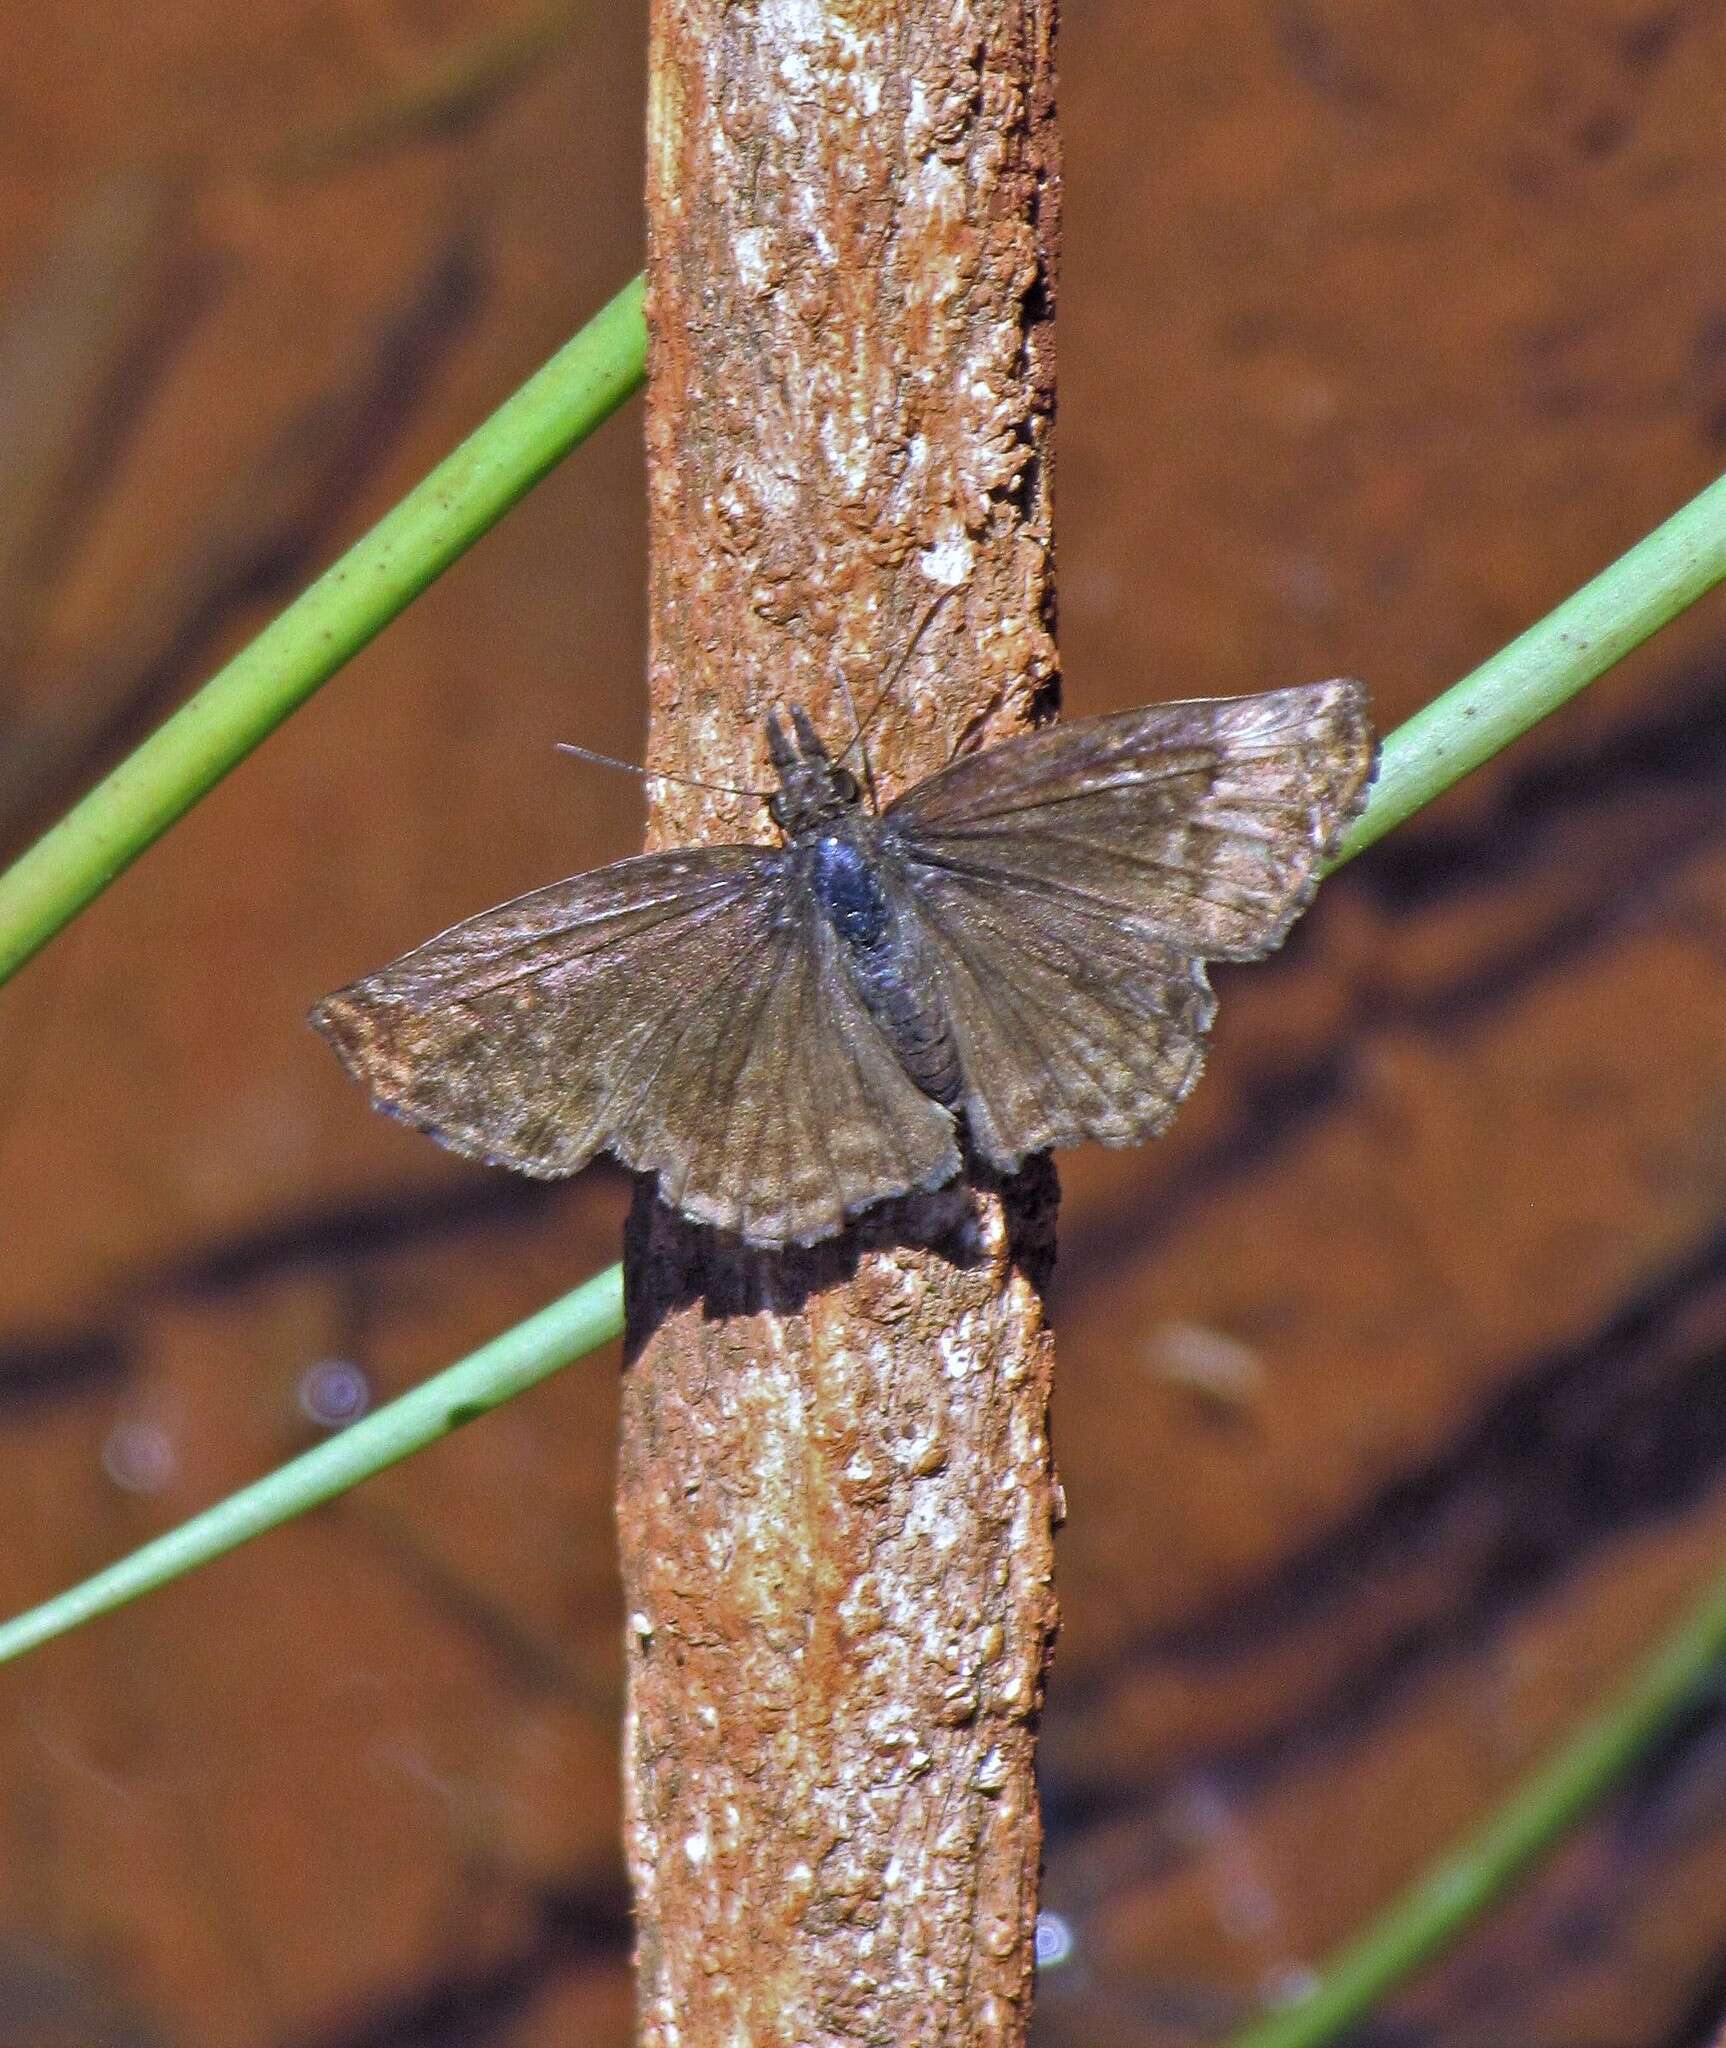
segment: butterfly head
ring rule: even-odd
[[[860,801],[860,786],[849,770],[832,760],[802,706],[789,708],[790,729],[772,712],[765,721],[770,758],[781,786],[768,800],[770,815],[788,839],[826,824],[855,809]]]

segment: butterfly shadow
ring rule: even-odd
[[[625,1354],[631,1360],[666,1320],[696,1306],[710,1322],[760,1314],[798,1316],[813,1299],[855,1283],[866,1260],[882,1253],[908,1252],[932,1255],[954,1272],[973,1272],[1000,1259],[1000,1249],[989,1241],[994,1226],[992,1197],[1000,1199],[1006,1234],[1005,1260],[1042,1295],[1046,1294],[1053,1269],[1058,1181],[1049,1155],[1035,1155],[1014,1175],[1002,1175],[968,1153],[964,1169],[943,1187],[882,1202],[856,1218],[843,1232],[812,1245],[769,1249],[749,1244],[736,1234],[692,1221],[658,1200],[652,1175],[639,1176],[624,1239],[626,1271],[631,1275]]]

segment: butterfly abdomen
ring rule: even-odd
[[[863,1002],[892,1045],[902,1065],[923,1092],[947,1105],[957,1100],[963,1084],[957,1054],[936,979],[920,956],[917,935],[906,927],[879,872],[871,850],[849,832],[827,832],[810,843],[810,877],[814,895],[836,935]]]

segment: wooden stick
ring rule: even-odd
[[[833,1244],[778,1256],[736,1249],[639,1194],[626,1253],[629,1341],[619,1508],[628,1618],[627,1845],[639,1913],[640,2037],[646,2048],[814,2048],[827,2043],[1021,2044],[1028,2024],[1040,1830],[1033,1777],[1034,1729],[1054,1622],[1050,1543],[1058,1499],[1047,1434],[1050,1353],[1040,1297],[1053,1240],[1055,1177],[1041,1161],[1005,1189],[979,1180],[888,1207]],[[970,745],[1015,731],[1054,687],[1048,446],[1057,168],[1052,85],[1053,0],[654,0],[649,154],[652,766],[751,787],[767,778],[760,715],[777,698],[801,702],[836,743],[850,737],[845,694],[866,705],[944,592],[869,740],[885,795]],[[760,805],[724,793],[653,783],[652,842],[768,836]]]

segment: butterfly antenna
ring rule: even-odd
[[[925,609],[899,658],[894,665],[867,714],[860,720],[856,719],[855,706],[851,705],[856,731],[838,758],[842,762],[853,749],[863,746],[866,732],[885,705],[916,652],[926,630],[938,611],[954,594],[952,590],[945,590],[936,595]],[[864,748],[865,771],[873,795],[873,779]],[[846,686],[847,700],[850,704],[850,692]]]
[[[714,792],[747,797],[766,802],[770,793],[754,789],[722,784],[667,772],[647,770],[635,764],[571,743],[555,743],[555,749],[593,764],[632,774],[644,780],[664,781]]]
[[[871,760],[867,747],[863,742],[863,725],[859,718],[853,694],[843,671],[838,672],[838,682],[854,726],[854,735],[844,751],[849,752],[852,746],[860,747],[864,783],[867,791],[871,811],[879,814],[880,804]]]

